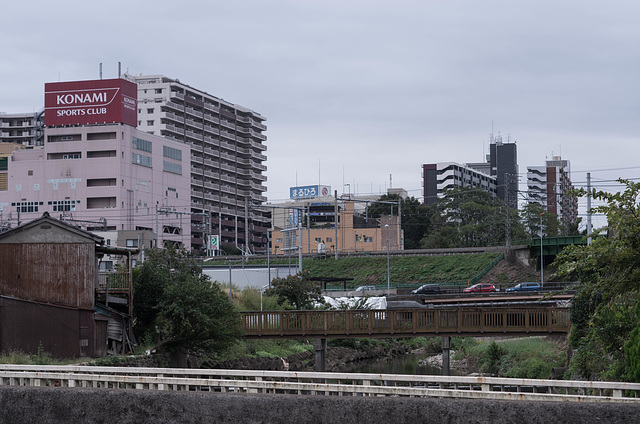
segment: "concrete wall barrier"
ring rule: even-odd
[[[383,424],[450,423],[489,422],[493,423],[576,422],[585,424],[596,423],[635,423],[640,412],[640,406],[636,404],[619,404],[507,401],[463,399],[347,397],[232,394],[208,394],[193,392],[160,392],[145,390],[113,390],[78,388],[19,387],[0,386],[0,422],[15,423],[116,423],[120,424],[152,422],[157,424],[170,423],[288,423],[304,424],[327,423],[354,423]]]

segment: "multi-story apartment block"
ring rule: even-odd
[[[551,160],[546,161],[546,166],[527,166],[528,203],[531,204],[535,203],[539,204],[549,213],[558,215],[567,230],[569,225],[576,225],[578,217],[578,207],[577,198],[568,194],[573,188],[570,176],[570,161],[564,160],[559,156],[553,156]]]
[[[142,76],[125,74],[125,78],[138,83],[138,129],[190,146],[190,164],[192,243],[193,248],[203,250],[207,249],[206,236],[208,230],[203,219],[204,214],[210,216],[211,233],[220,236],[220,241],[254,252],[266,252],[267,244],[266,233],[269,227],[270,219],[267,209],[260,207],[265,198],[266,144],[264,117],[258,113],[184,84],[178,80],[159,75]]]
[[[9,114],[0,112],[0,143],[15,143],[27,146],[39,146],[43,145],[44,135],[44,110],[36,113],[27,113]]]
[[[446,163],[423,164],[423,187],[424,203],[431,205],[448,190],[460,187],[479,188],[496,195],[496,177],[485,174],[465,165],[451,162],[444,162]]]
[[[500,199],[507,201],[511,208],[517,209],[518,174],[517,153],[517,145],[513,143],[502,143],[502,137],[498,136],[492,139],[489,153],[486,157],[486,162],[461,164],[450,162],[423,165],[423,187],[424,203],[432,205],[446,190],[456,187],[473,187],[485,190],[495,195]]]

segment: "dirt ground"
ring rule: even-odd
[[[487,273],[480,281],[483,282],[504,285],[514,285],[518,283],[529,281],[540,281],[540,274],[537,270],[518,261],[509,262],[506,260],[502,260]]]

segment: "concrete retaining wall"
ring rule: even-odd
[[[15,423],[116,423],[121,424],[151,422],[159,424],[166,423],[294,423],[299,424],[314,423],[392,423],[397,424],[436,423],[554,423],[558,422],[601,423],[637,423],[640,406],[625,404],[495,401],[459,399],[413,398],[381,398],[275,395],[250,395],[155,392],[151,391],[14,387],[0,387],[0,422]]]

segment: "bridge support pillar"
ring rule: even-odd
[[[327,340],[323,338],[324,339],[314,339],[315,361],[315,372],[325,372],[325,355],[327,343]]]
[[[450,336],[442,336],[442,354],[443,362],[441,374],[445,376],[450,376],[450,343],[451,339]]]

